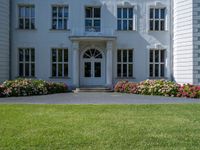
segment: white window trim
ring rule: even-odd
[[[35,67],[35,61],[32,61],[31,58],[32,54],[31,56],[31,51],[34,50],[34,57],[36,60],[35,53],[35,48],[18,48],[18,76],[21,77],[35,77],[35,72],[36,74],[35,69],[36,65]],[[23,61],[20,61],[19,58],[19,51],[20,49],[23,50]],[[27,50],[29,50],[29,61],[26,61],[25,58],[25,50],[29,49]],[[23,64],[23,76],[20,76],[19,67],[20,64]],[[26,73],[25,75],[26,71],[25,66],[28,62],[29,66],[29,76],[26,76]],[[32,71],[32,69],[31,65],[34,64],[34,76],[31,75]]]
[[[134,49],[131,49],[130,48],[126,49],[117,49],[116,60],[117,63],[116,68],[116,77],[118,78],[134,78],[134,63],[135,65],[134,58]],[[125,77],[123,75],[123,64],[127,64],[127,76]],[[123,51],[127,51],[127,62],[123,62]],[[133,53],[132,60],[134,61],[130,62],[129,61],[129,55],[128,51],[131,50],[132,50],[132,55]],[[132,71],[132,77],[129,77],[129,64],[131,64],[133,68],[132,69],[133,73]],[[121,64],[121,77],[119,76],[118,75],[118,64]],[[118,62],[118,51],[120,50],[121,52],[121,62]]]
[[[51,30],[65,30],[69,30],[69,6],[66,4],[54,4],[52,5],[51,6]],[[61,17],[62,21],[62,28],[60,29],[58,27],[59,20],[58,11],[58,7],[62,7],[63,11],[62,9],[62,19]],[[53,17],[53,7],[56,7],[57,9],[57,16],[55,17]],[[64,8],[66,7],[68,11],[68,15],[66,18],[64,15]],[[56,25],[56,29],[53,29],[53,19],[57,19]],[[65,18],[67,21],[67,25],[66,23],[67,27],[66,29],[64,29],[64,22]]]
[[[35,7],[36,9],[35,4],[23,3],[19,3],[21,4],[17,4],[17,10],[16,8],[17,12],[16,14],[17,22],[16,26],[18,26],[16,28],[20,30],[31,30],[35,30],[36,28],[36,14]],[[27,29],[25,28],[25,18],[27,17],[21,17],[22,20],[23,18],[24,21],[23,28],[20,28],[19,23],[20,23],[19,18],[20,20],[20,16],[19,9],[21,7],[31,7],[29,9],[33,7],[34,9],[34,16],[33,18],[30,14],[29,18],[30,24],[29,23],[29,28]],[[32,29],[31,26],[31,19],[34,19],[34,28]],[[31,10],[29,10],[30,12],[31,15]],[[25,14],[25,11],[24,12]]]
[[[102,30],[102,18],[101,20],[102,16],[102,7],[97,5],[92,6],[88,5],[84,7],[84,31],[86,32],[101,32]],[[94,24],[94,20],[100,20],[100,31],[95,31],[95,28],[94,31],[92,30],[90,31],[86,30],[86,20],[92,20],[92,25],[91,29],[95,27]],[[92,18],[87,18],[86,15],[86,8],[87,8],[90,7],[92,8]],[[100,18],[94,18],[94,8],[100,8]]]
[[[69,63],[69,49],[67,48],[51,48],[51,59],[50,57],[51,61],[51,77],[54,78],[69,78],[69,66],[70,68]],[[62,50],[62,62],[58,62],[58,50]],[[55,50],[56,50],[56,62],[53,62],[52,57],[52,51]],[[59,76],[58,73],[58,67],[59,69],[58,65],[61,64],[62,64],[62,76]],[[65,64],[68,65],[68,72],[67,70],[68,73],[66,77],[64,74],[64,66]],[[67,55],[68,61],[66,62],[64,62],[64,50],[67,50],[68,57]],[[54,77],[52,72],[53,68],[52,65],[55,64],[56,64],[56,77],[55,75]]]

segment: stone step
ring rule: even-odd
[[[106,88],[100,87],[84,87],[80,88],[76,88],[74,91],[74,93],[85,92],[112,92],[114,91],[110,88],[108,88],[104,87]]]

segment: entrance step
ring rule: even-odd
[[[104,87],[106,88],[102,87],[82,87],[80,88],[76,88],[76,90],[74,90],[74,93],[85,92],[112,92],[114,91],[110,88],[108,88]]]

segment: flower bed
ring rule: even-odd
[[[161,80],[146,80],[139,83],[130,82],[126,81],[122,81],[118,82],[115,86],[115,92],[127,93],[136,94],[147,95],[164,96],[179,97],[196,98],[200,98],[200,86],[191,85],[187,84],[181,85],[171,81]]]
[[[48,82],[41,80],[23,79],[17,79],[15,80],[10,81],[6,81],[1,85],[0,86],[0,97],[4,97],[21,96],[25,96],[38,95],[42,95],[58,93],[62,93],[67,92],[68,88],[66,84],[62,83],[58,83]]]

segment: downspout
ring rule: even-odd
[[[11,57],[12,59],[12,52],[11,54],[12,50],[12,32],[11,34],[12,24],[11,22],[12,18],[11,20],[12,16],[12,11],[11,13],[12,9],[12,0],[9,0],[9,80],[11,80],[12,73],[11,69],[12,70],[11,68],[12,64]]]
[[[170,32],[170,43],[171,57],[171,63],[170,61],[171,65],[170,63],[171,67],[170,66],[171,70],[171,80],[174,81],[174,0],[172,0],[170,1],[171,5],[170,3],[170,8],[171,12],[169,13],[171,13],[170,22],[170,29],[171,27]]]

